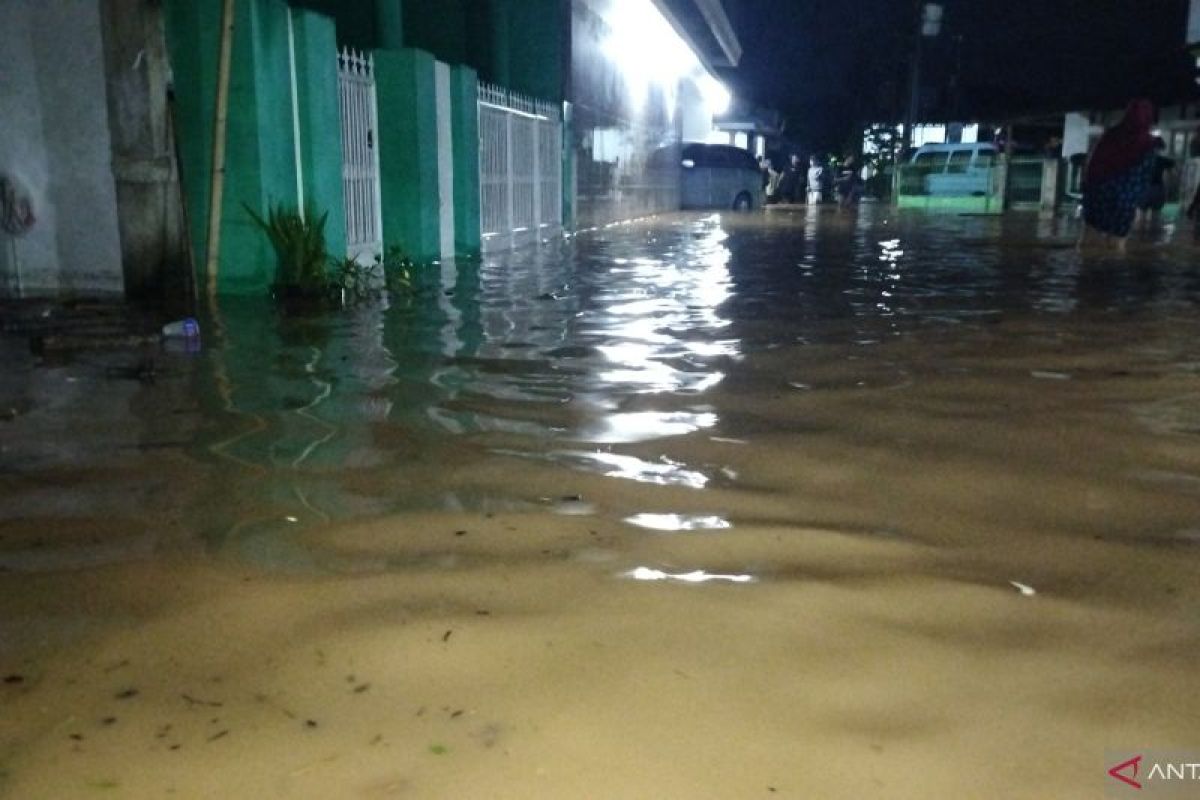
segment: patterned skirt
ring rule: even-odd
[[[1089,185],[1085,188],[1083,202],[1085,220],[1088,225],[1106,234],[1120,238],[1128,236],[1133,224],[1138,206],[1146,193],[1157,154],[1152,152],[1141,162],[1125,172],[1096,184]]]

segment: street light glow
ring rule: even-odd
[[[671,91],[680,80],[689,79],[696,85],[706,103],[714,114],[720,114],[728,109],[732,99],[728,89],[709,73],[689,46],[679,35],[651,0],[614,0],[608,19],[610,35],[605,50],[626,78],[632,95],[639,104],[644,100],[652,83]]]

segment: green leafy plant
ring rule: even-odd
[[[334,285],[341,290],[344,301],[360,301],[377,298],[382,288],[381,283],[376,274],[376,264],[361,264],[354,258],[344,257],[330,261],[334,275]]]
[[[334,275],[333,286],[340,291],[345,302],[354,302],[376,299],[386,293],[396,297],[408,296],[412,290],[412,274],[413,262],[400,247],[392,246],[382,255],[377,255],[371,263],[364,263],[349,257],[331,259],[330,264]]]
[[[377,257],[376,262],[383,274],[384,284],[389,292],[393,294],[404,294],[412,291],[412,271],[414,267],[414,262],[404,251],[401,247],[393,245],[387,248],[383,256]]]
[[[280,204],[268,209],[268,215],[265,220],[248,206],[244,207],[254,221],[268,236],[277,257],[276,286],[280,291],[308,296],[328,295],[331,287],[326,248],[325,229],[328,211],[318,217],[311,209],[302,216],[296,208]]]

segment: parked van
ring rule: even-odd
[[[988,143],[954,144],[932,144],[919,147],[910,164],[923,174],[924,190],[927,195],[942,196],[982,196],[990,194],[993,168],[997,157],[995,145]]]
[[[746,210],[762,207],[764,199],[762,173],[755,158],[746,150],[726,145],[691,143],[683,146],[681,159],[682,172],[681,203],[683,209],[723,209]]]

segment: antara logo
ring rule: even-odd
[[[1140,765],[1143,757],[1139,755],[1109,769],[1108,774],[1112,777],[1136,789],[1143,789],[1142,784],[1136,780],[1140,769]]]
[[[1108,769],[1106,774],[1117,783],[1109,782],[1110,796],[1123,795],[1131,790],[1146,791],[1146,796],[1179,797],[1197,798],[1196,784],[1200,782],[1200,760],[1193,754],[1170,753],[1153,751],[1142,752],[1118,763]]]

